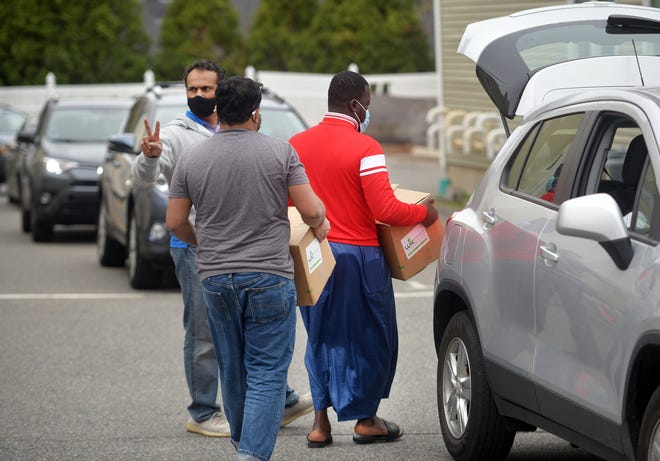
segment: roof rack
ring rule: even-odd
[[[163,90],[173,88],[182,88],[185,84],[181,81],[171,81],[169,82],[155,82],[152,86],[148,87],[146,91],[153,93],[158,97],[162,96]]]

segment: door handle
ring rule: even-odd
[[[540,247],[541,253],[541,257],[547,262],[557,262],[559,259],[559,254],[558,256],[556,245],[551,243],[547,245],[541,245]]]
[[[489,210],[482,212],[482,217],[486,223],[486,224],[493,225],[496,223],[496,219],[495,210],[491,207]]]

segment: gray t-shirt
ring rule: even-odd
[[[266,272],[293,279],[293,263],[289,251],[290,228],[287,214],[288,198],[288,186],[309,183],[304,169],[294,149],[288,142],[250,130],[232,129],[222,131],[186,150],[178,161],[171,181],[169,196],[173,198],[190,198],[196,210],[197,262],[200,279],[219,274],[246,272]]]

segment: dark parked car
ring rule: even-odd
[[[660,461],[660,273],[660,41],[660,9],[603,2],[590,2],[535,9],[469,24],[457,50],[475,62],[477,77],[505,120],[522,117],[463,209],[452,214],[447,223],[436,273],[433,330],[438,359],[437,392],[440,424],[446,447],[456,461],[506,460],[517,432],[543,429],[608,460]]]
[[[15,145],[16,137],[17,133],[22,129],[28,119],[28,115],[21,111],[6,105],[0,105],[0,183],[6,181],[6,160],[11,150]]]
[[[160,121],[162,126],[187,110],[187,101],[183,84],[154,87],[136,100],[121,133],[113,137],[109,142],[101,180],[100,198],[101,204],[97,229],[97,251],[99,263],[103,266],[123,266],[127,259],[130,285],[137,289],[155,288],[161,285],[165,276],[173,271],[173,263],[169,251],[170,234],[165,225],[165,216],[168,198],[168,185],[163,175],[154,183],[146,183],[131,176],[132,165],[140,151],[140,143],[145,134],[144,119],[148,119],[153,128],[156,120]],[[307,128],[304,121],[292,107],[279,97],[264,90],[261,106],[262,121],[261,132],[287,140],[294,134]]]
[[[25,151],[25,175],[21,175],[21,196],[22,230],[31,233],[34,241],[48,241],[53,239],[55,224],[96,224],[98,217],[98,193],[100,169],[109,137],[118,132],[127,115],[132,102],[128,99],[87,99],[65,100],[52,99],[46,102],[40,114],[35,134],[20,135],[19,141],[27,144]]]
[[[24,141],[32,138],[36,132],[37,120],[30,117],[16,136],[16,140],[9,150],[5,161],[6,183],[9,202],[13,204],[19,204],[21,195],[21,176],[26,174],[25,158],[27,149],[30,143]]]

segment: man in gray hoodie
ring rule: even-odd
[[[183,319],[185,333],[184,342],[184,366],[188,387],[192,401],[188,408],[190,416],[184,427],[191,432],[213,437],[230,437],[229,425],[218,401],[218,366],[207,318],[202,289],[195,263],[195,248],[171,235],[170,250],[175,266],[176,277],[181,287],[184,308]],[[147,134],[141,142],[142,153],[137,157],[132,169],[133,176],[148,182],[155,182],[162,173],[170,185],[176,163],[180,155],[191,145],[209,138],[219,129],[216,105],[215,92],[219,82],[225,78],[224,72],[214,61],[200,60],[186,68],[183,77],[189,110],[168,123],[161,132],[158,120],[153,133],[147,119],[145,123]],[[298,395],[293,389],[288,387],[282,426],[313,410],[311,394]]]

